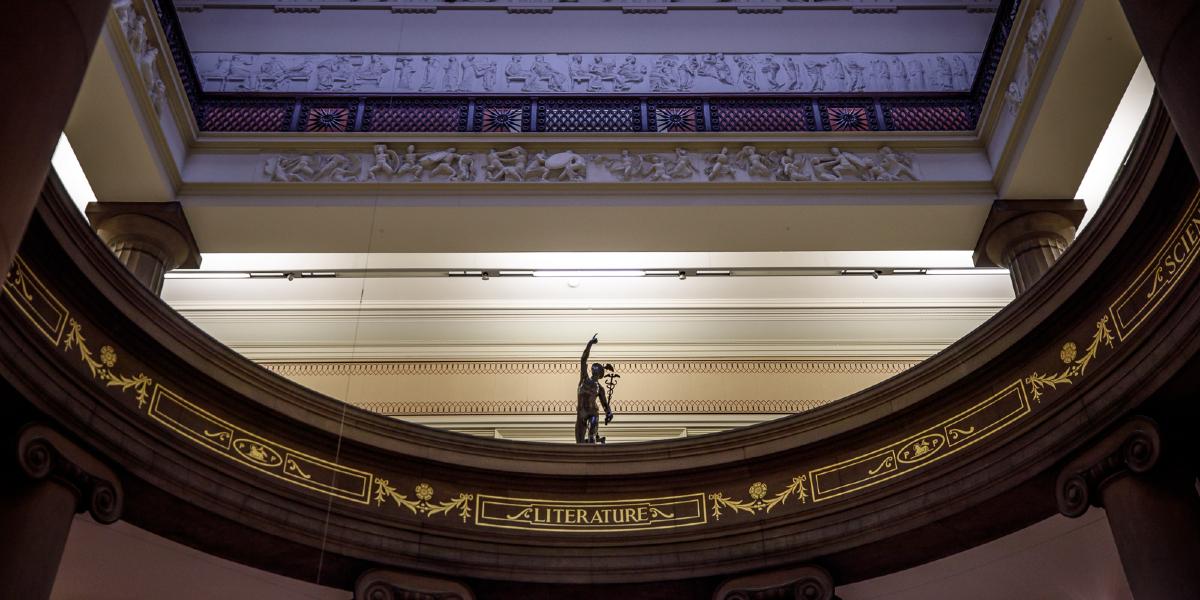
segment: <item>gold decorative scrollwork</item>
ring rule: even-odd
[[[132,376],[119,373],[113,369],[117,361],[117,355],[111,346],[103,346],[100,359],[95,358],[82,333],[80,324],[72,317],[68,324],[67,334],[63,340],[63,350],[70,352],[73,348],[78,350],[80,358],[87,366],[93,378],[103,381],[106,386],[119,388],[123,392],[134,390],[139,409],[144,407],[149,395],[148,389],[152,382],[151,378],[142,373]]]
[[[768,487],[763,481],[755,482],[747,489],[751,499],[749,501],[727,497],[721,492],[708,494],[708,499],[712,501],[712,515],[715,520],[720,520],[722,508],[727,508],[735,512],[745,512],[749,514],[754,514],[759,512],[768,513],[775,507],[786,502],[794,494],[800,504],[807,503],[809,496],[806,490],[807,474],[801,474],[794,477],[790,484],[770,498],[766,498]]]
[[[954,428],[952,427],[947,429],[947,435],[951,443],[956,442],[975,433],[976,429],[973,425],[964,429]]]
[[[377,506],[381,505],[388,499],[394,501],[398,507],[406,508],[413,513],[429,517],[439,515],[447,515],[456,509],[464,524],[471,515],[471,507],[470,502],[475,498],[473,494],[461,493],[457,496],[449,500],[438,502],[433,502],[434,490],[429,484],[423,482],[414,487],[415,500],[410,500],[407,495],[399,493],[386,479],[375,478],[376,488],[375,499]]]
[[[1114,337],[1109,327],[1109,315],[1104,315],[1098,320],[1092,340],[1083,356],[1075,359],[1076,349],[1074,342],[1066,342],[1060,352],[1060,359],[1069,365],[1059,373],[1045,374],[1035,371],[1023,380],[1029,385],[1032,398],[1039,403],[1046,387],[1056,390],[1058,385],[1072,385],[1076,378],[1084,375],[1088,366],[1098,355],[1102,345],[1113,348]]]

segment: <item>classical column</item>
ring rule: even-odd
[[[773,598],[794,598],[798,600],[831,600],[835,598],[833,581],[829,572],[818,566],[807,565],[735,578],[724,583],[714,592],[713,600],[753,600]]]
[[[200,264],[200,252],[192,235],[190,227],[179,202],[155,203],[125,202],[93,202],[87,206],[86,213],[94,229],[120,260],[154,294],[160,294],[165,273],[176,268],[198,268]]]
[[[1200,174],[1200,67],[1196,64],[1200,53],[1200,4],[1193,0],[1120,0],[1128,21],[1156,84],[1157,91],[1171,118],[1194,169]]]
[[[16,456],[20,471],[17,481],[7,483],[0,495],[0,527],[5,541],[0,546],[0,598],[43,599],[50,596],[68,534],[75,514],[87,510],[97,522],[108,524],[120,518],[123,501],[122,486],[112,470],[54,430],[42,425],[32,424],[21,429],[17,439]]]
[[[0,81],[5,81],[4,110],[0,111],[0,165],[4,165],[4,176],[0,178],[0,272],[7,272],[38,198],[49,169],[50,159],[69,115],[111,0],[38,0],[34,2],[17,2],[5,6],[4,18],[0,20]]]
[[[354,587],[354,600],[474,600],[474,596],[468,587],[454,581],[388,570],[370,570],[360,576]]]
[[[1195,474],[1187,468],[1182,449],[1164,443],[1160,427],[1147,417],[1133,417],[1073,460],[1059,474],[1056,489],[1059,511],[1069,517],[1079,517],[1091,505],[1104,507],[1131,591],[1137,600],[1172,600],[1182,598],[1200,598],[1200,573],[1196,561],[1200,554],[1200,498],[1195,485]]]
[[[974,261],[978,267],[1001,267],[1009,269],[1015,292],[1019,296],[1040,279],[1057,260],[1073,240],[1076,230],[1086,210],[1082,200],[996,200],[991,208],[975,248]]]

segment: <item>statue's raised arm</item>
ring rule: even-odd
[[[598,333],[596,333],[588,342],[582,355],[580,365],[580,380],[581,382],[589,378],[589,373],[588,360],[592,346],[598,343]]]

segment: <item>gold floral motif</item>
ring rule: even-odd
[[[116,353],[112,346],[106,345],[100,348],[100,360],[105,366],[111,368],[115,366],[117,359]]]
[[[1060,358],[1062,362],[1068,364],[1075,360],[1077,353],[1077,345],[1073,342],[1066,342],[1062,347],[1060,354]]]
[[[148,389],[152,382],[151,378],[142,373],[132,376],[121,374],[112,370],[118,360],[115,350],[110,346],[102,347],[99,361],[94,357],[93,353],[88,347],[81,331],[81,325],[72,317],[68,325],[68,330],[62,344],[65,351],[75,349],[79,352],[80,358],[87,366],[93,378],[100,380],[110,387],[118,387],[123,392],[134,390],[139,409],[145,406],[149,394]]]
[[[766,494],[768,490],[767,485],[760,481],[751,485],[748,491],[752,499],[757,500],[761,500]]]
[[[1113,348],[1114,339],[1108,324],[1110,316],[1104,315],[1096,324],[1096,329],[1093,335],[1092,340],[1083,356],[1075,360],[1075,345],[1070,342],[1064,345],[1060,353],[1060,358],[1069,365],[1061,372],[1050,374],[1044,374],[1035,371],[1023,380],[1030,386],[1033,399],[1039,403],[1045,387],[1056,389],[1058,385],[1072,385],[1076,378],[1084,375],[1088,366],[1092,360],[1096,358],[1102,345]]]
[[[438,502],[432,502],[434,491],[433,487],[427,483],[423,482],[414,487],[414,494],[417,500],[410,500],[407,495],[398,493],[388,480],[376,477],[375,482],[376,486],[375,499],[377,506],[381,506],[389,497],[399,507],[409,509],[412,513],[429,517],[439,515],[448,515],[452,511],[456,509],[464,524],[471,515],[471,509],[470,502],[475,498],[473,494],[462,493],[449,500]]]
[[[806,489],[807,475],[803,474],[794,477],[789,485],[782,491],[767,499],[768,487],[764,482],[759,481],[752,484],[747,491],[752,501],[730,498],[720,492],[709,494],[708,499],[712,501],[712,515],[716,520],[720,520],[723,508],[731,509],[734,513],[741,512],[752,514],[760,512],[769,513],[775,506],[785,503],[788,497],[795,495],[799,503],[806,503],[809,497]]]

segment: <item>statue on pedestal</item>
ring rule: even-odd
[[[599,340],[596,333],[587,344],[581,358],[579,382],[577,388],[577,418],[575,426],[576,443],[605,443],[605,438],[598,436],[598,428],[599,406],[603,407],[605,414],[605,424],[610,423],[613,417],[610,400],[618,375],[614,372],[605,377],[605,371],[615,371],[611,364],[592,363],[589,371],[588,360],[591,349]],[[607,379],[607,385],[602,385],[601,379]]]

